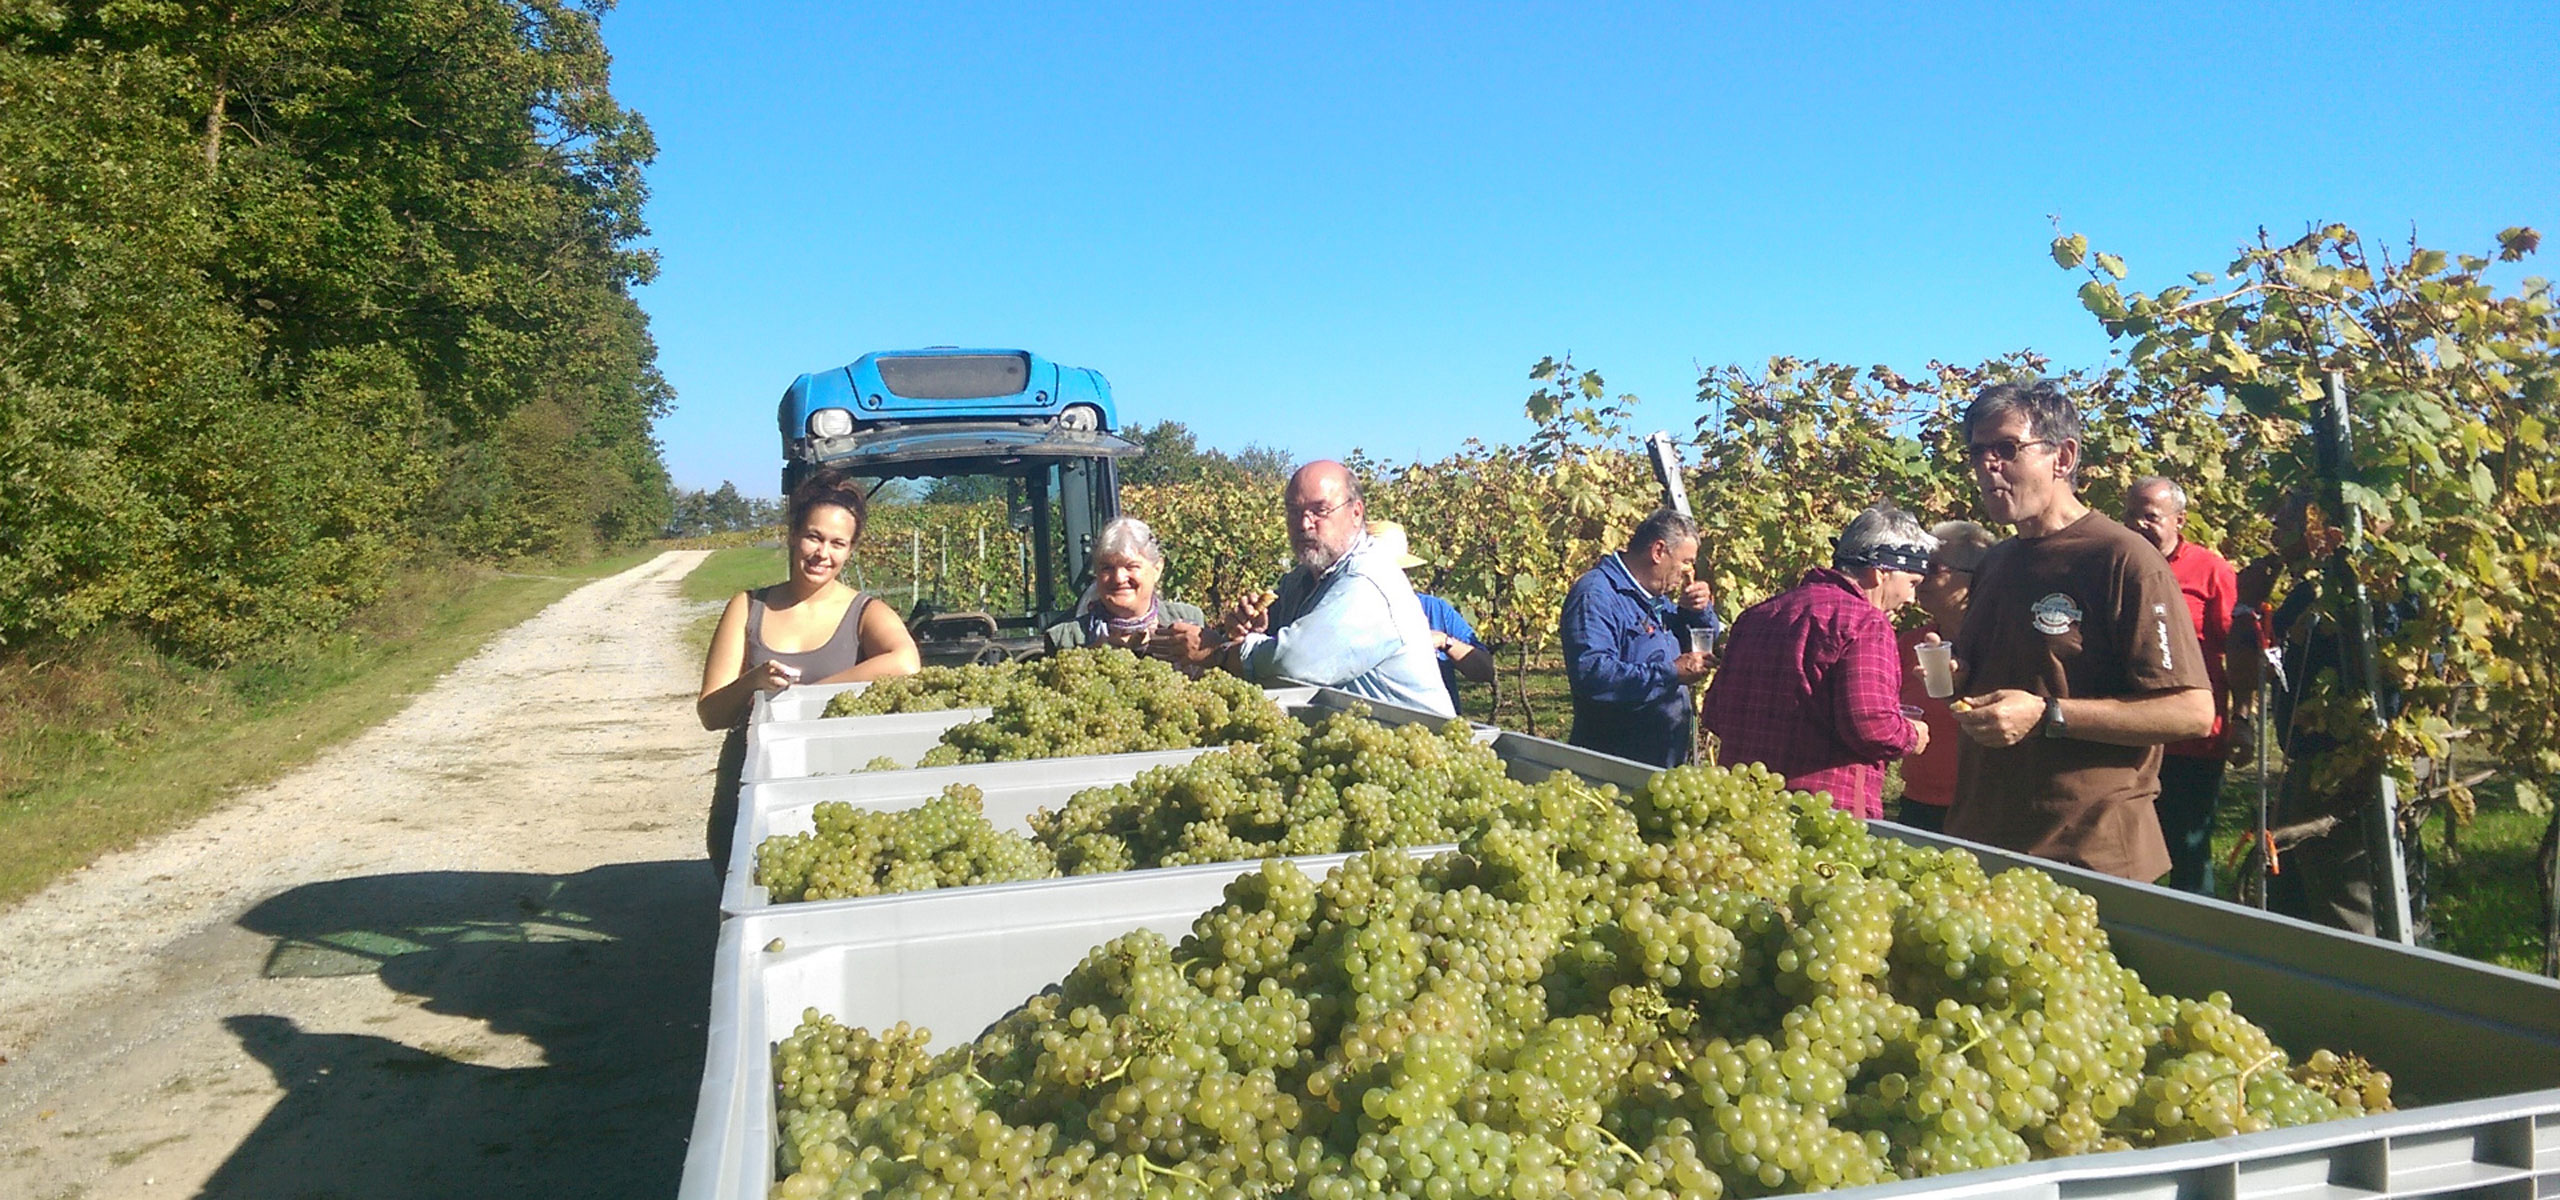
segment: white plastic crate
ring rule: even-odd
[[[2218,947],[2110,916],[2121,954],[2158,988],[2191,994],[2219,985],[2284,1042],[2357,1048],[2393,1074],[2401,1092],[2443,1101],[2391,1114],[2176,1147],[2069,1159],[1867,1188],[1849,1195],[1983,1197],[2048,1200],[2090,1197],[2239,1200],[2451,1194],[2529,1200],[2560,1184],[2560,986],[2476,964],[2406,950],[2235,909],[2228,913],[2256,936]],[[938,1046],[970,1037],[1075,965],[1091,947],[1139,927],[1178,939],[1198,913],[1219,903],[1226,882],[1255,864],[1224,864],[907,895],[801,912],[796,905],[726,922],[719,945],[705,1083],[680,1196],[760,1199],[771,1181],[774,1122],[769,1051],[810,1006],[875,1030],[902,1020],[934,1029]],[[2363,1006],[2376,1021],[2351,1040],[2317,1010]],[[2195,917],[2206,903],[2164,895],[2165,910]],[[2398,967],[2378,979],[2358,974],[2359,959]],[[1341,857],[1298,860],[1313,874]],[[2327,959],[2325,970],[2307,970],[2303,958]]]
[[[837,695],[858,694],[870,687],[869,681],[851,683],[795,685],[777,692],[758,692],[751,707],[751,725],[823,720],[855,720],[864,718],[825,718],[824,709]],[[1319,689],[1306,686],[1264,688],[1265,693],[1281,703],[1300,703]]]
[[[2406,1111],[2183,1146],[2073,1158],[1853,1190],[1847,1197],[1981,1197],[2002,1200],[2350,1200],[2437,1195],[2523,1200],[2560,1196],[2560,984],[2432,952],[2412,949],[1882,824],[1881,834],[1972,851],[1992,870],[2015,866],[2046,870],[2096,898],[2118,955],[2158,990],[2191,996],[2219,989],[2287,1046],[2358,1050],[2392,1074]],[[873,1029],[904,1020],[934,1028],[938,1045],[969,1037],[1071,968],[1092,946],[1142,926],[1178,938],[1247,863],[931,892],[826,906],[787,906],[726,921],[717,953],[704,1087],[680,1196],[761,1199],[772,1181],[773,1119],[770,1049],[810,1006]],[[1516,773],[1540,763],[1628,786],[1643,780],[1644,767],[1508,734]],[[1302,861],[1311,873],[1340,856]]]
[[[915,807],[957,782],[981,787],[985,813],[996,826],[1028,832],[1028,816],[1041,808],[1056,808],[1084,789],[1128,782],[1147,770],[1189,761],[1223,747],[1200,748],[766,780],[743,785],[738,832],[733,841],[721,899],[724,916],[760,911],[770,906],[765,888],[752,882],[755,848],[769,836],[812,831],[816,805],[838,800],[863,808],[892,811]],[[1613,761],[1539,739],[1505,739],[1492,727],[1476,726],[1478,740],[1490,743],[1514,776],[1531,783],[1559,770]],[[1312,722],[1353,699],[1345,693],[1306,689],[1301,703],[1279,696],[1294,717]],[[1400,708],[1371,706],[1372,716],[1388,724],[1439,720],[1433,715]]]
[[[915,807],[953,783],[970,783],[982,789],[985,816],[998,827],[1027,833],[1029,816],[1040,809],[1060,807],[1078,791],[1131,781],[1146,770],[1190,761],[1219,748],[1194,748],[1131,754],[982,764],[773,781],[746,785],[742,793],[740,821],[722,890],[723,915],[762,911],[772,906],[765,888],[752,881],[756,849],[767,837],[812,831],[816,805],[837,800],[861,808],[892,811]]]
[[[748,783],[860,771],[871,760],[883,756],[911,765],[938,742],[943,730],[987,716],[988,709],[952,710],[811,721],[776,721],[749,728],[747,754],[741,778]],[[1274,688],[1265,693],[1289,712],[1317,715],[1355,703],[1368,703],[1377,719],[1391,723],[1446,720],[1433,714],[1370,702],[1335,689]],[[1488,726],[1478,726],[1480,737],[1489,740],[1499,732]]]
[[[772,721],[820,720],[827,704],[840,694],[859,694],[870,686],[869,681],[852,683],[798,685],[775,692],[758,692],[751,711],[751,724],[761,724]]]

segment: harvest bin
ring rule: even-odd
[[[824,709],[823,701],[813,711],[812,719],[776,719],[750,724],[742,780],[751,782],[860,771],[871,760],[884,755],[909,766],[938,744],[942,733],[954,726],[987,718],[991,709],[973,708],[835,718],[815,718],[813,712]],[[1322,689],[1306,687],[1264,688],[1264,694],[1285,708],[1313,703]],[[792,688],[778,695],[785,696],[804,689]],[[840,690],[851,685],[820,685]]]
[[[1886,835],[1973,850],[1990,869],[2033,865],[2095,895],[2118,954],[2155,989],[2195,996],[2219,988],[2287,1047],[2355,1049],[2393,1074],[2404,1111],[2179,1146],[2070,1158],[1849,1190],[1844,1197],[1914,1196],[2054,1200],[2100,1197],[2151,1200],[2316,1200],[2439,1195],[2524,1200],[2560,1195],[2560,984],[2417,949],[2413,950],[1888,826]],[[880,1028],[904,1020],[934,1028],[937,1047],[971,1036],[1071,969],[1092,946],[1141,926],[1177,939],[1249,864],[1222,864],[912,894],[820,907],[789,906],[725,921],[717,952],[705,1079],[679,1196],[762,1200],[772,1181],[774,1123],[769,1049],[813,1006],[850,1024]],[[1314,874],[1342,856],[1296,860]]]
[[[765,780],[749,783],[742,787],[738,836],[734,838],[720,905],[725,916],[761,911],[771,906],[765,888],[752,882],[756,849],[767,837],[812,831],[816,805],[839,800],[860,808],[894,811],[918,806],[955,782],[980,787],[985,815],[998,827],[1028,833],[1028,817],[1039,809],[1060,807],[1078,791],[1128,782],[1154,767],[1181,764],[1225,747],[1200,747],[1186,749]],[[1294,717],[1310,723],[1351,704],[1368,704],[1373,718],[1387,725],[1442,721],[1431,713],[1370,702],[1339,690],[1306,688],[1270,692]],[[1530,756],[1511,767],[1511,775],[1532,782],[1564,767],[1544,754],[1543,748],[1569,749],[1530,739],[1513,745],[1508,753]],[[1493,741],[1498,754],[1505,754],[1498,730],[1478,725],[1478,739]],[[840,904],[846,901],[815,901],[811,904]]]
[[[2560,984],[2424,950],[2412,949],[1880,823],[1879,834],[1970,851],[1989,869],[2041,869],[2094,896],[2117,955],[2157,990],[2196,997],[2217,989],[2297,1054],[2318,1046],[2363,1053],[2392,1075],[2404,1111],[2180,1146],[2069,1158],[1850,1190],[1844,1195],[2066,1200],[2093,1197],[2156,1200],[2356,1200],[2368,1197],[2458,1196],[2502,1200],[2560,1197]],[[905,1020],[935,1029],[938,1045],[974,1035],[1113,936],[1145,926],[1177,939],[1250,863],[1153,870],[781,908],[724,921],[717,953],[704,1084],[679,1195],[691,1200],[764,1198],[772,1183],[773,1119],[770,1050],[809,1006],[874,1029]],[[1632,789],[1650,775],[1645,767],[1507,732],[1494,741],[1516,777],[1565,770]],[[1312,874],[1341,857],[1297,860]]]

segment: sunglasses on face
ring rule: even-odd
[[[2033,446],[2055,444],[2052,439],[2002,439],[1997,441],[1969,443],[1966,448],[1966,456],[1974,465],[1996,460],[2002,462],[2015,461],[2026,448]]]

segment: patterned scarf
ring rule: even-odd
[[[1151,631],[1157,626],[1161,612],[1161,596],[1151,597],[1149,610],[1134,618],[1122,618],[1111,616],[1097,605],[1089,605],[1084,617],[1085,631],[1089,640],[1098,641],[1115,637],[1124,639],[1134,634]]]

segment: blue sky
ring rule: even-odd
[[[2070,366],[2102,363],[2110,348],[2045,253],[2053,219],[2125,258],[2145,291],[2224,264],[2259,227],[2287,239],[2315,222],[2346,221],[2376,241],[2478,250],[2509,224],[2560,234],[2560,4],[1850,5],[914,6],[625,0],[605,21],[619,97],[649,118],[660,144],[650,215],[663,272],[642,294],[678,401],[658,430],[678,486],[773,491],[779,464],[773,405],[793,377],[882,349],[938,344],[1023,347],[1109,376],[1124,420],[1181,419],[1212,445],[1270,444],[1307,459],[1365,449],[1398,461],[1521,436],[1529,365],[1563,352],[1645,399],[1646,426],[1689,427],[1697,367],[1791,355],[1917,368],[2031,346]]]

